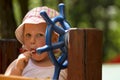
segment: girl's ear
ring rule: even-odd
[[[58,40],[58,34],[54,32],[52,34],[52,43],[56,43]]]
[[[52,37],[52,43],[56,43],[58,40],[59,35],[57,33],[53,32]],[[61,52],[61,50],[60,49],[56,49],[53,51],[55,54],[56,58],[60,56]]]

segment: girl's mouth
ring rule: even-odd
[[[36,49],[31,49],[30,52],[31,50],[32,54],[35,54],[36,53]]]
[[[25,51],[29,51],[29,50],[22,48],[20,48],[19,52],[22,53],[27,52]],[[31,53],[34,54],[36,53],[36,49],[30,49]]]

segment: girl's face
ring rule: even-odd
[[[41,47],[45,45],[45,35],[46,27],[46,23],[41,23],[39,24],[25,24],[24,29],[23,37],[24,45],[26,49],[31,51],[32,50],[36,50],[36,48]],[[37,60],[35,61],[40,61],[46,58],[47,58],[48,55],[47,52],[41,53],[43,54],[37,54],[36,52],[32,54],[32,59]]]

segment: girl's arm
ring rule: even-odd
[[[7,69],[5,73],[5,75],[14,75],[21,76],[24,69],[28,62],[30,57],[31,57],[31,53],[32,52],[29,51],[25,52],[19,55],[17,59],[12,62]]]

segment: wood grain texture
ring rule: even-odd
[[[17,58],[20,53],[19,54],[19,50],[21,46],[21,44],[15,39],[0,39],[0,74],[3,74],[11,62]]]
[[[68,80],[101,80],[101,76],[102,62],[102,31],[95,29],[71,29],[69,32],[69,39],[68,56]]]

